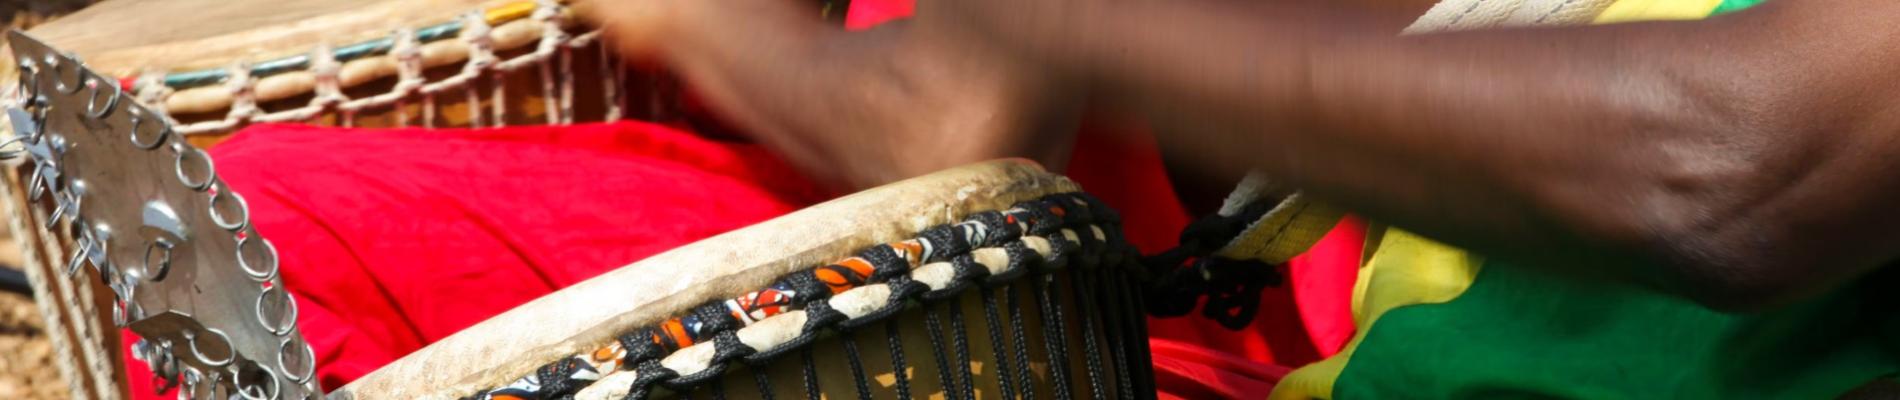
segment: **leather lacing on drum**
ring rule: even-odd
[[[931,356],[947,399],[973,398],[977,387],[964,313],[956,304],[941,304],[973,290],[983,295],[982,308],[1002,397],[1035,398],[1024,313],[1033,308],[1047,332],[1042,362],[1048,362],[1048,385],[1057,400],[1079,397],[1072,387],[1069,335],[1058,295],[1069,294],[1076,307],[1085,381],[1093,397],[1148,398],[1154,395],[1144,322],[1139,314],[1145,307],[1134,280],[1145,274],[1132,248],[1120,237],[1119,217],[1090,196],[1078,193],[1053,195],[1022,203],[1008,210],[978,213],[959,223],[932,227],[913,240],[874,246],[837,263],[792,273],[764,289],[734,298],[710,302],[661,323],[634,330],[594,352],[558,360],[505,387],[481,391],[464,399],[546,399],[619,397],[642,400],[667,391],[685,399],[701,394],[725,398],[722,376],[734,362],[750,365],[760,398],[771,398],[774,393],[762,367],[798,352],[805,396],[815,398],[822,392],[810,348],[823,335],[841,337],[858,399],[871,398],[871,389],[854,335],[882,321],[894,374],[892,387],[899,398],[911,398],[913,387],[902,340],[896,314],[910,307],[920,308],[930,331]],[[1036,305],[1025,308],[1018,304],[1024,285]],[[994,295],[1000,290],[1008,295],[1007,311],[1000,310]],[[1056,279],[1053,273],[1065,269],[1070,279]],[[1005,334],[1003,312],[1011,322]],[[949,319],[948,339],[942,326]]]

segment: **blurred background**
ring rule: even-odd
[[[53,348],[43,332],[42,320],[32,298],[0,290],[0,399],[62,399],[67,397],[66,387],[51,357]],[[96,2],[96,0],[0,0],[0,22],[6,23],[6,29],[25,29],[76,11]],[[19,249],[6,229],[0,229],[0,268],[17,271],[21,260]]]

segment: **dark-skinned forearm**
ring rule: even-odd
[[[1792,66],[1763,61],[1781,38],[1768,38],[1783,21],[1764,12],[1699,23],[1662,23],[1391,38],[1309,14],[1259,12],[1215,2],[1185,8],[1165,2],[1127,1],[1110,8],[1069,12],[1095,19],[1042,33],[995,29],[1006,34],[1049,35],[1012,42],[1052,47],[1025,53],[1045,55],[1096,83],[1098,98],[1143,113],[1166,127],[1162,141],[1184,152],[1203,172],[1229,174],[1251,167],[1380,219],[1498,256],[1587,272],[1623,268],[1611,275],[1635,277],[1719,306],[1750,307],[1784,301],[1851,277],[1895,256],[1894,217],[1870,206],[1877,199],[1896,199],[1891,178],[1834,178],[1832,184],[1858,187],[1847,194],[1818,187],[1813,176],[1867,174],[1882,163],[1836,152],[1847,131],[1867,131],[1867,119],[1829,108],[1802,107],[1820,97],[1878,109],[1879,99],[1790,91],[1784,85],[1867,82],[1866,69],[1823,64]],[[1813,82],[1773,82],[1805,76],[1807,70],[1847,74]],[[1807,38],[1879,50],[1879,41],[1841,43],[1834,36]]]

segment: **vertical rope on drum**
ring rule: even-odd
[[[479,129],[485,127],[485,123],[480,105],[480,101],[479,92],[476,88],[476,83],[472,82],[470,84],[463,87],[465,100],[471,128]]]
[[[614,59],[614,75],[619,90],[614,100],[615,108],[621,111],[620,118],[626,118],[630,117],[626,113],[630,111],[629,99],[629,94],[627,88],[628,77],[627,73],[628,67],[625,59],[617,56]]]
[[[952,328],[952,341],[959,371],[961,374],[958,388],[961,395],[965,399],[973,399],[975,391],[974,374],[971,365],[971,357],[969,349],[968,337],[960,302],[953,298],[953,303],[947,308]]]
[[[406,107],[406,102],[399,98],[394,101],[393,106],[397,122],[397,126],[405,128],[409,126],[409,119]]]
[[[1049,282],[1054,277],[1045,273],[1032,278],[1036,281],[1031,288],[1032,297],[1039,306],[1045,330],[1047,353],[1056,400],[1070,400],[1072,396],[1070,386],[1066,338],[1066,333],[1063,327],[1064,319],[1053,295],[1045,295],[1045,292],[1051,290]]]
[[[1144,293],[1134,281],[1136,277],[1124,273],[1119,282],[1125,295],[1124,300],[1137,317],[1131,325],[1130,337],[1135,338],[1132,342],[1134,349],[1131,362],[1142,379],[1136,380],[1136,395],[1143,399],[1151,399],[1156,398],[1156,392],[1153,381],[1155,374],[1153,369],[1152,356],[1147,328],[1145,319],[1140,318],[1141,310],[1146,310]]]
[[[598,72],[601,79],[605,81],[602,87],[603,102],[605,109],[604,121],[616,121],[622,118],[621,92],[624,80],[620,72],[613,67],[618,64],[618,57],[614,56],[609,45],[601,41],[597,41],[596,46],[598,53]]]
[[[559,108],[558,110],[555,76],[553,72],[553,65],[547,62],[543,62],[538,64],[541,81],[541,92],[546,124],[552,125],[558,125],[560,121]]]
[[[1010,314],[1011,325],[1014,347],[1014,360],[1020,386],[1022,399],[1035,400],[1035,393],[1031,373],[1026,334],[1026,325],[1023,318],[1023,309],[1019,300],[1021,296],[1020,289],[1024,284],[1019,282],[1010,285],[1006,288],[1007,304]]]
[[[1094,296],[1092,300],[1105,305],[1105,309],[1101,314],[1104,320],[1104,332],[1107,338],[1110,354],[1113,358],[1114,376],[1118,393],[1117,398],[1130,399],[1134,396],[1130,370],[1132,366],[1126,353],[1132,351],[1129,336],[1125,335],[1127,331],[1125,313],[1133,311],[1125,309],[1119,284],[1122,275],[1119,266],[1107,266],[1092,282]]]
[[[337,109],[343,103],[349,101],[348,97],[344,95],[340,80],[341,64],[335,57],[330,45],[326,43],[320,43],[309,55],[311,72],[314,76],[314,95],[308,107],[316,108],[317,112],[312,112],[310,118],[315,119],[321,118],[321,110],[330,109]]]
[[[885,323],[886,336],[893,368],[894,386],[898,399],[907,400],[911,399],[909,380],[903,346],[899,332],[897,319],[891,319]]]
[[[436,112],[435,107],[435,98],[434,94],[426,93],[422,95],[421,109],[422,115],[422,122],[425,129],[434,129]]]
[[[1085,364],[1085,370],[1092,395],[1096,398],[1103,398],[1106,386],[1103,381],[1106,375],[1103,368],[1094,315],[1095,311],[1089,303],[1093,300],[1093,292],[1089,287],[1095,271],[1091,268],[1075,268],[1071,273],[1068,280],[1069,291],[1076,305],[1077,318],[1081,324],[1080,335],[1083,341]]]
[[[870,399],[869,385],[865,374],[860,352],[857,347],[854,336],[851,330],[839,330],[839,337],[842,341],[854,382],[854,384],[860,399]]]
[[[1006,343],[1002,332],[1001,321],[995,298],[996,292],[993,287],[984,287],[981,294],[988,336],[991,343],[992,355],[994,357],[995,373],[998,379],[999,393],[1002,398],[1007,398],[1014,393],[1011,371],[1006,350]]]
[[[937,368],[941,386],[946,393],[945,399],[956,399],[952,393],[955,384],[955,380],[950,371],[948,357],[945,352],[945,346],[943,342],[941,318],[934,304],[925,301],[923,306],[928,337]]]
[[[555,56],[559,62],[561,71],[567,72],[556,77],[560,86],[559,100],[560,125],[568,125],[574,123],[574,111],[573,107],[574,85],[572,62],[572,47],[562,46]]]
[[[232,96],[232,101],[225,116],[219,123],[227,127],[236,126],[247,121],[260,111],[254,85],[256,80],[250,73],[250,64],[244,60],[240,60],[228,66],[225,87]]]
[[[507,106],[506,87],[508,71],[501,69],[495,69],[491,76],[491,93],[490,97],[491,101],[493,126],[499,128],[507,125]]]
[[[767,373],[762,367],[752,367],[755,383],[760,394],[759,398],[769,400],[774,398],[773,392],[770,385]]]
[[[395,39],[390,52],[397,60],[398,77],[395,86],[391,92],[373,97],[369,103],[374,103],[377,97],[391,98],[399,126],[408,127],[410,121],[404,98],[424,84],[421,44],[415,32],[407,28],[396,30]]]
[[[716,380],[710,384],[710,394],[714,400],[725,400],[726,398],[724,390],[723,380]]]
[[[808,398],[813,399],[819,399],[821,393],[815,367],[815,362],[812,348],[808,345],[801,353],[802,360],[804,365],[803,373],[804,385]],[[755,367],[755,371],[763,371],[763,369]]]

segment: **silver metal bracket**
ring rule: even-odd
[[[141,335],[134,354],[152,366],[163,386],[180,386],[191,398],[314,399],[323,397],[315,381],[315,356],[296,327],[297,307],[279,275],[276,250],[252,227],[243,198],[219,179],[210,156],[174,133],[171,119],[138,103],[111,78],[99,75],[78,61],[17,30],[8,37],[19,69],[21,102],[8,110],[14,134],[33,166],[27,189],[32,199],[51,197],[34,205],[47,215],[48,228],[69,236],[75,251],[66,259],[68,279],[89,264],[112,290],[115,322]]]

